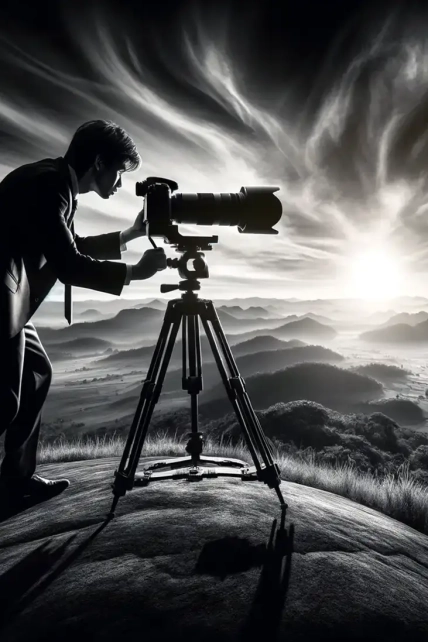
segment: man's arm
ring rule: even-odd
[[[31,203],[31,210],[28,219],[32,239],[38,244],[52,270],[60,281],[64,283],[117,295],[121,293],[127,272],[126,263],[109,261],[100,261],[82,253],[78,249],[72,234],[66,223],[64,216],[68,209],[68,203],[67,196],[63,193],[60,181],[50,173],[45,176],[38,176],[30,193]],[[119,233],[113,233],[105,236],[115,237],[116,241],[111,243],[111,247],[115,245],[117,253],[114,258],[120,258]]]
[[[123,252],[127,250],[126,241],[135,238],[134,231],[131,227],[119,233],[121,234],[119,235],[120,243],[120,251]],[[129,285],[132,279],[132,265],[126,264],[127,271],[126,274],[124,285]]]
[[[139,237],[131,227],[121,232],[117,232],[106,234],[87,237],[81,237],[74,233],[74,222],[72,222],[71,229],[77,248],[81,253],[97,258],[107,259],[110,258],[120,258],[122,252],[127,251],[126,241]],[[132,265],[126,264],[126,275],[124,285],[128,285],[132,279]],[[119,255],[117,251],[117,242],[119,242]],[[119,233],[119,241],[116,240]]]
[[[74,232],[74,220],[71,225],[71,231],[77,248],[80,253],[99,259],[117,259],[121,258],[121,252],[127,250],[126,243],[138,237],[139,236],[132,227],[120,232],[114,232],[93,236],[81,237]]]

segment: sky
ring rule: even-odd
[[[362,297],[372,301],[402,295],[428,296],[428,200],[427,193],[428,129],[428,10],[421,10],[417,1],[298,0],[294,2],[255,0],[150,2],[98,0],[3,3],[0,38],[0,180],[15,167],[47,157],[63,156],[74,132],[81,123],[98,117],[115,121],[131,135],[143,160],[140,170],[123,175],[123,188],[106,202],[94,193],[80,195],[74,230],[82,237],[129,228],[145,202],[135,195],[135,183],[152,174],[177,180],[180,192],[239,192],[242,186],[275,185],[284,211],[275,236],[240,234],[235,227],[179,226],[181,234],[218,235],[220,241],[205,255],[210,277],[201,281],[201,296],[212,297],[260,296],[310,298]],[[178,271],[168,268],[150,279],[125,285],[121,297],[136,299],[159,295],[160,283],[179,283]],[[134,264],[151,245],[146,237],[132,240],[120,260]],[[110,295],[74,286],[74,299],[110,299]],[[58,281],[47,300],[61,300],[64,286]],[[178,256],[174,249],[157,239],[169,257]]]

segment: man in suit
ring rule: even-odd
[[[124,286],[134,279],[147,279],[166,267],[166,256],[162,248],[147,250],[136,266],[106,259],[121,259],[121,251],[126,250],[126,242],[145,234],[142,210],[131,227],[126,230],[88,237],[80,237],[74,231],[73,217],[78,205],[78,195],[93,191],[106,200],[122,186],[122,173],[140,168],[141,159],[133,141],[123,129],[111,121],[95,120],[84,124],[76,130],[64,157],[49,158],[21,166],[9,173],[0,184],[1,233],[0,238],[0,435],[5,433],[4,446],[5,453],[0,470],[0,498],[12,505],[26,496],[44,499],[62,492],[70,484],[67,479],[49,480],[35,474],[37,448],[42,410],[52,378],[52,365],[30,320],[57,280],[66,285],[66,307],[72,285],[105,292],[119,296]]]

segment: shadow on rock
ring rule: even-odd
[[[276,530],[278,520],[273,519],[271,533],[264,563],[252,604],[246,621],[241,632],[241,641],[247,640],[254,636],[269,636],[271,641],[277,639],[290,578],[294,535],[294,525],[290,524],[288,533],[284,526],[285,512],[281,517],[280,527]]]
[[[83,551],[104,528],[110,520],[106,519],[94,532],[77,546],[66,558],[61,561],[69,546],[75,538],[75,533],[64,542],[52,549],[52,540],[43,543],[12,567],[0,576],[0,595],[2,595],[0,617],[0,631],[2,630],[44,591]]]
[[[223,580],[228,575],[246,571],[251,568],[262,566],[261,573],[249,614],[241,630],[241,640],[255,639],[258,635],[271,636],[271,641],[277,637],[284,607],[291,570],[291,562],[293,549],[294,525],[290,524],[289,531],[284,527],[286,513],[282,513],[280,525],[277,530],[277,519],[273,520],[268,544],[251,545],[248,539],[236,537],[228,537],[208,543],[203,547],[193,572],[216,576]]]
[[[15,500],[11,504],[8,499],[2,497],[0,501],[0,523],[38,504],[48,501],[63,492],[64,492],[64,488],[55,493],[52,492],[49,496],[43,497],[25,496]]]
[[[245,539],[234,536],[230,536],[205,544],[199,556],[194,572],[200,574],[207,574],[218,577],[223,581],[227,575],[246,571],[252,567],[256,567],[262,565],[266,555],[266,545],[262,544],[255,546],[251,545],[248,539]]]

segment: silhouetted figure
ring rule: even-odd
[[[52,365],[30,320],[58,279],[65,284],[65,316],[71,324],[71,285],[79,286],[119,296],[124,286],[134,279],[145,279],[166,268],[166,258],[162,248],[148,250],[135,266],[109,260],[121,258],[121,251],[126,250],[126,242],[146,234],[141,210],[133,225],[125,231],[80,238],[74,231],[73,218],[78,205],[78,193],[96,192],[102,199],[107,199],[121,187],[122,173],[140,168],[141,159],[133,141],[123,129],[110,121],[96,120],[85,123],[76,130],[64,157],[48,158],[21,166],[9,173],[0,184],[1,231],[0,236],[0,434],[5,433],[5,455],[0,467],[0,507],[6,503],[14,503],[26,496],[51,497],[69,486],[69,480],[46,480],[35,474],[36,454],[42,410],[52,379]]]

